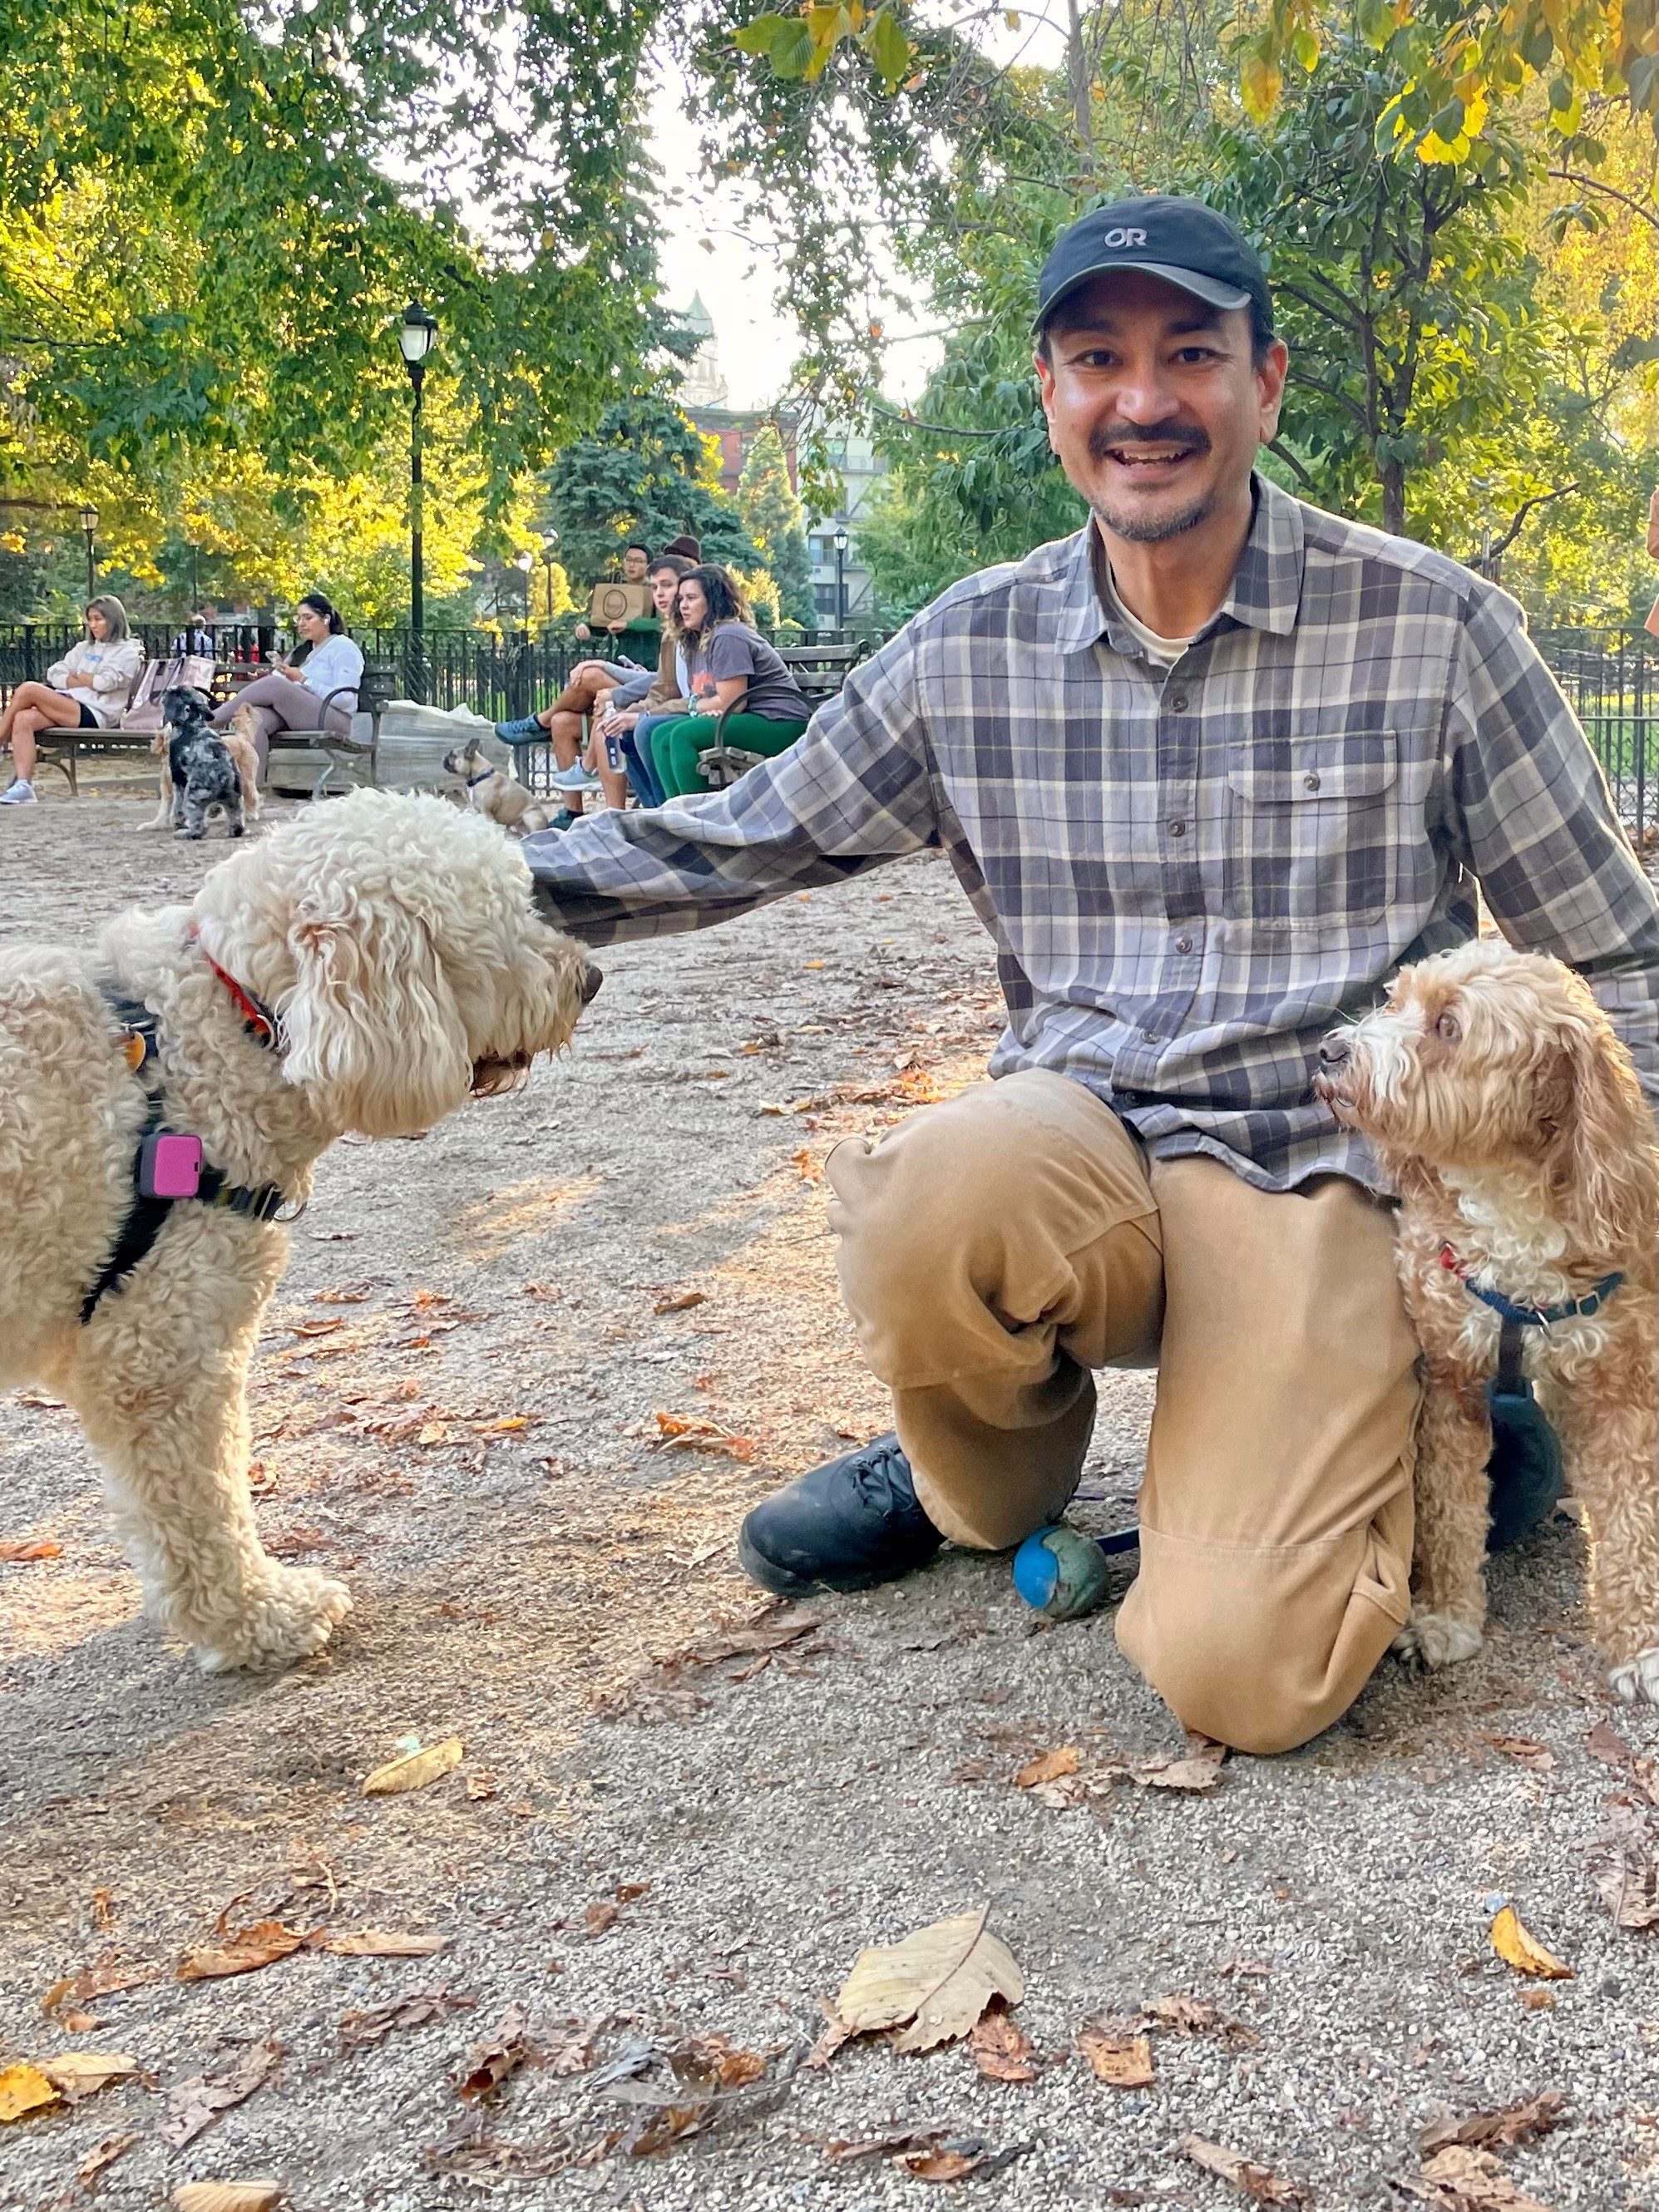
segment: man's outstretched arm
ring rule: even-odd
[[[915,641],[907,630],[850,674],[840,696],[820,709],[796,744],[727,789],[644,811],[609,810],[561,832],[542,832],[524,841],[539,904],[557,925],[591,945],[705,927],[797,890],[840,881],[878,863],[939,842],[935,795],[916,696]]]
[[[1455,817],[1487,905],[1507,939],[1522,949],[1553,955],[1583,974],[1633,1060],[1644,1089],[1659,1115],[1659,900],[1618,821],[1601,770],[1571,710],[1530,641],[1515,604],[1496,591],[1483,595],[1471,610],[1446,732],[1446,760]]]

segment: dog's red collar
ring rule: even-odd
[[[280,1020],[276,1014],[210,956],[201,944],[198,927],[192,922],[185,931],[185,941],[196,946],[208,967],[229,993],[242,1016],[245,1028],[267,1049],[281,1050],[283,1040]]]

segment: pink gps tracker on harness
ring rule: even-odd
[[[198,1195],[204,1155],[201,1138],[191,1134],[165,1133],[147,1137],[142,1144],[137,1172],[137,1187],[141,1196],[163,1200],[192,1199]]]

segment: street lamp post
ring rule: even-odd
[[[833,538],[836,558],[836,629],[844,630],[846,621],[845,561],[849,542],[849,534],[844,519],[838,519]]]
[[[524,616],[526,631],[527,635],[531,626],[531,577],[534,563],[534,556],[526,548],[514,556],[514,565],[520,574],[523,581]]]
[[[422,388],[426,358],[437,340],[438,327],[434,319],[417,302],[412,301],[405,309],[398,329],[399,343],[411,383],[410,464],[411,665],[410,688],[417,700],[424,696],[422,641],[424,618],[423,567]]]
[[[88,602],[96,593],[95,556],[95,533],[99,518],[98,508],[88,503],[80,508],[80,519],[85,542],[87,596]]]

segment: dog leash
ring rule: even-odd
[[[146,1116],[138,1133],[132,1166],[133,1194],[111,1256],[86,1294],[80,1310],[79,1322],[85,1327],[103,1298],[124,1287],[126,1279],[149,1253],[176,1204],[185,1200],[225,1209],[264,1224],[277,1220],[290,1200],[275,1183],[252,1188],[232,1184],[225,1173],[205,1162],[200,1137],[165,1128],[162,1091],[149,1083],[144,1072],[160,1059],[156,1018],[143,1004],[100,986],[101,994],[120,1027],[123,1055],[130,1070],[146,1084]],[[247,1000],[244,1024],[267,1048],[275,1049],[279,1034],[275,1017],[209,960],[240,1001]]]
[[[1553,1324],[1573,1318],[1593,1316],[1624,1282],[1623,1272],[1615,1271],[1603,1277],[1583,1297],[1545,1308],[1520,1304],[1497,1290],[1481,1285],[1469,1279],[1467,1263],[1461,1260],[1449,1243],[1440,1249],[1440,1265],[1458,1278],[1468,1293],[1500,1316],[1499,1357],[1496,1388],[1502,1395],[1529,1399],[1532,1390],[1522,1374],[1522,1330],[1528,1328],[1549,1328]]]

